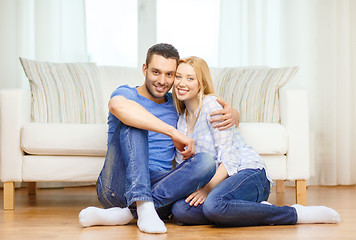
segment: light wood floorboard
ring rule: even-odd
[[[39,189],[36,196],[28,196],[27,189],[16,189],[15,211],[8,211],[0,210],[0,239],[4,240],[21,239],[30,240],[35,239],[39,240],[44,239],[70,239],[93,240],[103,239],[107,240],[114,239],[164,240],[169,239],[215,239],[224,240],[235,239],[242,240],[246,239],[251,240],[257,239],[272,240],[301,240],[318,239],[322,240],[333,239],[356,239],[356,186],[322,187],[312,186],[307,189],[307,205],[325,205],[336,209],[340,214],[342,220],[340,224],[303,224],[292,226],[272,226],[229,228],[225,228],[210,226],[180,226],[167,222],[168,234],[147,234],[139,232],[135,221],[126,226],[98,227],[82,228],[78,222],[78,214],[80,210],[88,206],[101,206],[97,200],[94,187],[83,187],[59,189]],[[274,204],[279,205],[292,205],[295,201],[294,187],[285,187],[285,192],[277,194],[274,188],[269,201]],[[1,197],[0,206],[4,203]]]

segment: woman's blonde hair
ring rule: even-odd
[[[199,89],[198,93],[199,101],[199,111],[200,111],[203,98],[207,95],[215,94],[214,88],[210,73],[209,68],[206,62],[201,58],[193,56],[187,58],[181,59],[178,62],[178,67],[180,63],[184,63],[188,64],[193,67],[197,79],[199,84]],[[184,113],[186,107],[183,101],[178,100],[174,88],[173,92],[173,96],[174,104],[176,108],[178,113]]]

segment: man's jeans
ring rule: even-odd
[[[253,169],[245,169],[227,178],[212,190],[203,204],[197,207],[191,206],[182,199],[173,204],[172,211],[173,215],[179,223],[190,225],[194,225],[213,224],[227,226],[248,226],[271,225],[283,225],[296,224],[297,216],[295,208],[286,206],[282,207],[272,205],[262,204],[259,202],[267,200],[270,192],[270,183],[266,176],[265,170]]]
[[[137,201],[153,201],[156,208],[160,208],[168,205],[186,196],[200,188],[210,181],[216,170],[215,162],[209,154],[203,153],[196,154],[181,164],[171,171],[150,171],[148,167],[149,154],[148,145],[148,131],[128,126],[120,122],[113,135],[109,145],[104,165],[97,182],[97,191],[99,200],[104,208],[117,207],[125,208],[130,206]]]

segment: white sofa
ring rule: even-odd
[[[4,209],[14,209],[14,183],[19,182],[82,182],[95,181],[103,165],[106,149],[107,128],[106,124],[70,124],[30,123],[31,99],[30,90],[18,89],[1,89],[0,97],[0,178],[4,185]],[[296,202],[306,205],[306,181],[309,177],[309,144],[308,107],[306,90],[300,89],[290,89],[286,88],[280,90],[280,109],[281,123],[240,123],[239,130],[245,139],[264,159],[271,177],[277,181],[279,189],[283,189],[283,180],[296,180]],[[99,66],[101,85],[103,92],[105,110],[111,92],[119,85],[126,84],[133,86],[143,84],[143,78],[141,69],[118,67]],[[220,71],[212,71],[215,82]],[[32,192],[34,184],[30,184]]]

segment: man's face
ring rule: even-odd
[[[156,102],[164,102],[165,100],[164,95],[171,89],[175,77],[176,67],[176,59],[167,59],[162,56],[158,55],[153,55],[147,67],[145,63],[143,66],[143,71],[145,78],[145,85],[148,92],[145,97]]]

